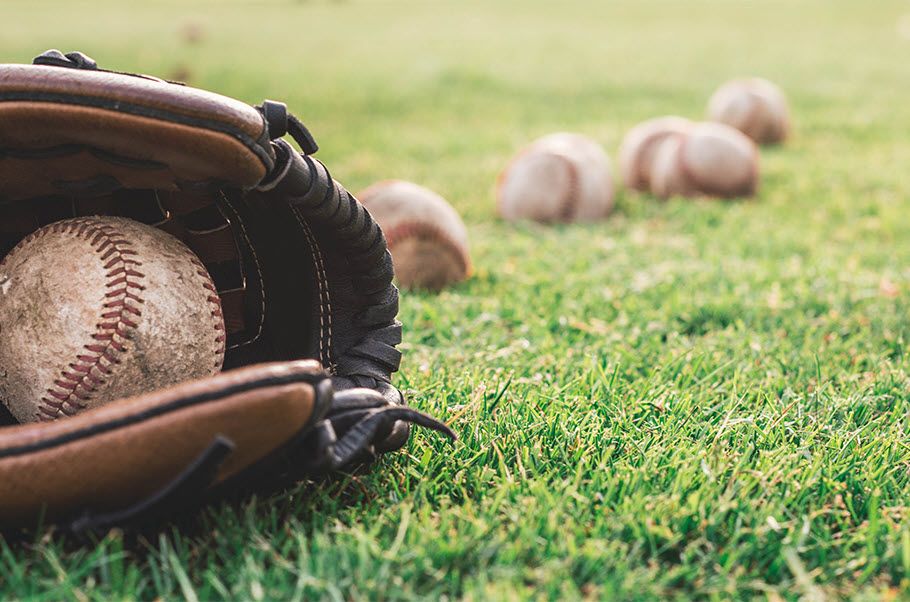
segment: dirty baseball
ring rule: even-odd
[[[185,245],[162,230],[120,217],[82,217],[49,224],[26,237],[0,262],[0,367],[0,398],[18,420],[28,422],[51,420],[96,407],[110,401],[219,372],[224,357],[225,331],[218,293],[205,267]]]

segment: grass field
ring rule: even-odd
[[[149,2],[40,2],[3,0],[0,62],[24,62],[48,47],[83,50],[111,68],[187,77],[192,84],[256,103],[267,97],[285,100],[315,133],[333,175],[355,191],[380,178],[408,178],[441,192],[461,211],[470,230],[476,273],[469,282],[441,294],[402,294],[405,363],[396,378],[414,406],[447,419],[461,437],[454,446],[424,432],[370,472],[206,511],[193,531],[171,529],[137,543],[116,532],[91,545],[72,545],[38,532],[30,543],[0,542],[0,599],[304,599],[739,598],[910,597],[910,407],[907,315],[910,310],[910,16],[906,1],[525,1]],[[640,120],[668,112],[699,118],[713,89],[727,77],[759,74],[778,82],[791,98],[796,134],[786,147],[762,151],[763,183],[757,200],[736,203],[669,201],[620,193],[618,211],[605,223],[552,227],[505,224],[496,219],[491,191],[497,172],[515,150],[533,137],[564,128],[594,136],[614,157],[623,133]],[[186,23],[200,23],[206,35],[197,45],[184,43],[179,33]]]

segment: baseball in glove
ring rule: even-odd
[[[256,108],[226,97],[154,78],[102,70],[84,54],[49,51],[36,58],[33,65],[0,65],[0,258],[37,229],[60,220],[83,216],[121,216],[156,227],[181,240],[203,262],[218,292],[226,331],[224,370],[219,374],[119,400],[54,421],[19,425],[6,416],[0,429],[0,527],[29,526],[44,520],[83,530],[140,522],[279,464],[291,467],[297,478],[338,469],[402,447],[412,423],[455,436],[443,423],[405,406],[389,377],[399,367],[401,328],[391,260],[383,234],[367,212],[311,155],[318,149],[309,131],[279,102],[266,101]],[[17,370],[15,365],[0,366],[0,378]],[[282,138],[288,134],[301,146],[301,154]],[[17,325],[0,323],[0,337]]]

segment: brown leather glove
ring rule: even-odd
[[[224,373],[123,400],[55,422],[0,427],[0,527],[34,524],[40,520],[66,523],[78,530],[140,521],[200,497],[208,490],[280,463],[300,476],[342,468],[403,446],[412,422],[455,436],[444,424],[402,405],[401,395],[390,383],[390,374],[398,369],[401,328],[391,260],[382,232],[363,207],[310,154],[318,149],[306,128],[279,103],[268,101],[255,108],[222,96],[149,77],[103,71],[84,54],[47,51],[31,65],[0,65],[0,257],[35,229],[62,219],[87,215],[117,215],[154,225],[182,240],[204,262],[219,292],[228,334]],[[282,137],[289,133],[304,150],[299,154]]]

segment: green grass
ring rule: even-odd
[[[388,176],[411,179],[443,193],[466,218],[477,270],[472,280],[439,295],[402,295],[405,361],[396,379],[415,406],[448,420],[461,437],[454,447],[425,432],[371,471],[203,512],[196,530],[169,529],[152,540],[115,533],[81,546],[38,533],[30,543],[0,542],[0,598],[99,600],[129,598],[342,599],[687,598],[910,597],[910,464],[907,321],[910,304],[910,69],[910,41],[898,32],[898,20],[910,7],[900,0],[751,2],[692,1],[309,1],[91,3],[3,0],[0,61],[25,62],[44,48],[82,49],[109,67],[165,75],[187,68],[192,84],[256,103],[266,97],[285,100],[314,131],[333,174],[353,190]],[[614,156],[624,131],[642,119],[669,112],[699,118],[713,89],[730,76],[759,74],[779,82],[791,99],[796,129],[789,145],[762,151],[763,185],[757,200],[737,203],[670,201],[621,193],[617,212],[602,224],[550,227],[506,224],[495,218],[492,187],[497,171],[520,145],[539,135],[564,128],[591,134]],[[181,27],[200,22],[207,35],[196,46],[180,42]]]

